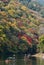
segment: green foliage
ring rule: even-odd
[[[44,35],[41,35],[39,38],[39,43],[38,47],[40,48],[40,52],[44,52]]]

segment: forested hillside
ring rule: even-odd
[[[28,7],[28,8],[33,10],[37,12],[39,12],[39,13],[44,19],[44,7],[42,3],[44,3],[44,1],[42,0],[17,0],[20,2],[24,5]]]
[[[27,53],[29,50],[29,53],[33,54],[37,52],[37,46],[39,43],[39,35],[40,37],[40,44],[41,42],[44,46],[44,35],[43,37],[44,33],[42,36],[43,31],[42,33],[39,32],[39,28],[42,22],[43,26],[44,26],[43,22],[44,24],[44,19],[43,19],[38,15],[36,14],[38,13],[35,13],[27,8],[27,7],[23,5],[17,1],[13,0],[8,1],[7,2],[5,1],[0,1],[0,53],[6,53],[7,51],[15,53],[21,53],[19,52],[23,53]],[[39,44],[38,48],[40,46]],[[44,52],[44,49],[43,50]]]

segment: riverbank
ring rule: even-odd
[[[43,58],[44,60],[44,53],[38,53],[34,55],[31,56],[34,57]]]

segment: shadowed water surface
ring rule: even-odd
[[[27,58],[23,59],[25,58],[20,59],[22,58],[18,59],[20,58],[15,58],[11,60],[5,60],[7,61],[2,60],[0,61],[0,65],[44,65],[44,59],[38,58],[32,57],[34,58],[28,58],[30,59]],[[12,58],[13,58],[13,57],[12,56]]]

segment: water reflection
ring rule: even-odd
[[[44,65],[44,60],[42,59],[36,58],[32,57],[34,58],[24,59],[26,60],[22,59],[9,60],[8,60],[7,64],[5,61],[0,61],[0,65]]]

